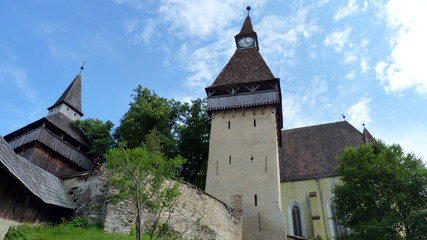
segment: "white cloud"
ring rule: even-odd
[[[163,0],[159,10],[162,19],[168,23],[169,27],[168,31],[181,36],[198,37],[204,38],[219,34],[226,29],[229,28],[229,24],[236,19],[241,18],[241,14],[242,6],[246,6],[247,2],[242,0],[229,0],[225,1],[217,0],[208,1],[192,0]],[[263,4],[263,1],[251,5],[255,7]]]
[[[284,121],[287,128],[292,128],[305,126],[309,125],[318,124],[320,120],[315,116],[317,116],[326,109],[329,109],[331,106],[330,100],[327,95],[328,90],[328,86],[324,76],[315,76],[308,87],[304,88],[299,91],[293,91],[293,93],[285,93],[283,100],[283,115],[285,119]]]
[[[61,60],[66,59],[79,59],[78,54],[76,54],[73,50],[61,47],[54,46],[53,44],[50,44],[48,48],[49,48],[49,53],[56,58]]]
[[[362,58],[360,65],[361,69],[361,73],[366,73],[369,68],[369,67],[365,58]]]
[[[345,51],[344,54],[344,62],[347,63],[353,63],[357,61],[358,59],[358,57],[355,51]]]
[[[139,9],[143,7],[144,5],[144,1],[142,0],[113,0],[116,2],[122,4],[124,3],[129,5],[135,8]]]
[[[370,98],[363,97],[361,98],[360,98],[358,102],[351,106],[348,111],[349,118],[348,118],[350,123],[351,122],[353,126],[362,126],[363,122],[364,123],[366,124],[371,122],[371,119],[369,115],[370,113],[370,109],[369,105],[368,105],[371,100]]]
[[[358,11],[359,9],[359,7],[355,0],[349,0],[347,5],[345,6],[341,6],[337,11],[334,17],[334,21],[338,21]]]
[[[159,24],[159,23],[156,19],[148,18],[143,20],[133,19],[130,20],[124,24],[124,28],[127,34],[133,35],[133,36],[135,43],[141,41],[141,40],[146,44],[150,44],[151,40],[153,36],[156,32],[156,28]]]
[[[425,57],[427,54],[427,35],[425,30],[427,19],[427,1],[404,1],[390,0],[386,7],[385,17],[388,25],[395,34],[390,41],[391,53],[386,59],[377,63],[376,68],[377,77],[385,87],[386,92],[398,92],[410,88],[415,88],[416,91],[422,94],[427,94],[427,73],[425,70]]]
[[[341,31],[336,31],[332,33],[325,38],[324,43],[327,46],[333,46],[336,52],[341,52],[348,41],[349,39],[349,35],[351,31],[351,27],[347,27],[345,30]]]
[[[195,89],[202,89],[207,86],[210,85],[215,78],[223,64],[221,60],[230,57],[234,49],[233,42],[228,39],[223,39],[219,41],[200,48],[195,48],[187,44],[183,44],[177,53],[178,60],[189,74],[189,76],[184,80],[184,84],[188,87]],[[227,35],[233,36],[230,31]]]
[[[14,83],[19,90],[32,104],[36,103],[36,99],[34,91],[32,87],[28,84],[26,71],[23,69],[11,67],[10,66],[8,67],[0,68],[0,82],[4,82],[8,84]]]
[[[271,67],[287,65],[288,66],[294,65],[297,60],[295,56],[295,49],[300,43],[302,39],[310,38],[311,36],[319,31],[319,27],[316,25],[316,21],[312,19],[308,19],[309,13],[309,8],[300,8],[293,16],[285,17],[273,15],[268,15],[262,18],[261,22],[255,26],[259,35],[262,36],[260,45],[263,56]],[[268,46],[268,48],[264,48],[261,46]],[[285,73],[278,73],[282,75]]]
[[[355,76],[355,71],[351,71],[350,73],[345,76],[345,78],[349,80],[353,80]]]

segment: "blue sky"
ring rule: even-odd
[[[90,0],[61,1],[57,0],[3,1],[0,14],[0,135],[5,135],[46,115],[47,110],[58,98],[78,73],[83,62],[87,62],[82,77],[82,107],[86,117],[112,121],[117,126],[122,115],[127,111],[133,89],[139,84],[155,91],[160,96],[185,101],[205,96],[204,88],[211,84],[235,51],[234,36],[238,33],[246,15],[246,5],[252,6],[251,18],[260,43],[260,51],[275,76],[281,79],[284,111],[284,129],[341,121],[344,113],[349,122],[359,130],[363,130],[363,122],[373,135],[389,144],[400,143],[407,152],[412,152],[427,160],[427,72],[424,58],[427,54],[427,33],[425,29],[427,22],[427,1],[381,0],[366,1],[356,0],[335,1],[331,0],[308,1],[294,0],[283,1],[275,0],[248,1],[236,0]]]

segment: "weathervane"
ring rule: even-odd
[[[248,5],[246,9],[248,11],[248,15],[249,17],[249,12],[251,9],[250,5],[249,7]]]
[[[81,69],[80,72],[81,74],[82,70],[84,70],[84,68],[85,62],[83,62],[83,65],[79,68]]]

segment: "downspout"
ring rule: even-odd
[[[328,233],[326,225],[325,212],[324,213],[323,199],[323,195],[321,190],[320,183],[318,176],[315,177],[315,178],[317,182],[320,196],[321,200],[322,213],[324,222],[324,225],[326,237],[328,240]]]

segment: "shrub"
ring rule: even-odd
[[[81,217],[77,218],[71,221],[71,223],[70,223],[73,227],[78,228],[82,228],[84,229],[88,227],[88,219],[84,218],[79,218]]]
[[[5,237],[5,240],[31,240],[34,232],[33,228],[26,224],[18,226],[11,226]]]

